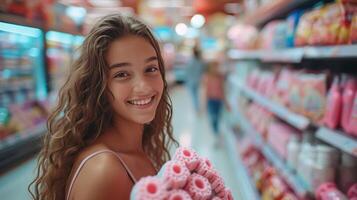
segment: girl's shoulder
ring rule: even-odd
[[[70,195],[76,199],[113,199],[117,199],[119,195],[128,197],[132,186],[132,182],[128,176],[124,167],[120,162],[116,154],[104,145],[94,145],[82,150],[78,156],[72,170],[77,171],[80,167],[80,171],[73,184],[72,195]]]

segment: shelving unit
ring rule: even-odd
[[[310,126],[315,126],[319,128],[316,134],[317,138],[325,142],[330,144],[343,151],[351,154],[357,156],[357,139],[348,136],[347,133],[340,131],[329,129],[325,127],[314,124],[307,118],[301,115],[299,115],[289,110],[283,106],[277,103],[272,101],[265,97],[259,94],[253,90],[243,85],[237,81],[233,79],[229,80],[239,89],[242,91],[245,96],[257,103],[266,108],[275,114],[280,118],[284,120],[295,127],[301,130],[306,130]]]
[[[255,200],[259,200],[260,196],[253,183],[247,171],[242,162],[242,160],[238,151],[237,150],[236,139],[234,134],[230,128],[225,125],[221,128],[223,128],[223,133],[227,150],[229,153],[229,157],[234,167],[235,171],[234,170],[234,175],[239,184],[240,188],[240,195],[241,193],[243,199]]]
[[[253,136],[255,142],[258,148],[259,146],[267,161],[268,159],[271,163],[279,172],[284,179],[297,194],[301,197],[306,197],[310,195],[311,188],[307,185],[299,175],[295,174],[291,168],[286,164],[282,158],[278,156],[272,148],[266,143],[264,141],[260,135],[252,126],[248,120],[238,111],[236,114],[237,121],[240,125],[244,132]]]
[[[303,116],[290,111],[290,110],[279,104],[274,102],[263,96],[254,91],[246,86],[244,86],[238,82],[234,79],[229,80],[241,91],[242,91],[245,96],[257,103],[266,108],[275,114],[279,117],[287,122],[296,128],[300,130],[306,130],[311,124],[310,120],[307,118]]]
[[[244,22],[248,24],[254,25],[260,27],[264,26],[266,24],[270,21],[276,19],[280,19],[285,17],[291,12],[296,9],[299,9],[309,7],[321,1],[319,0],[277,0],[273,2],[265,5],[264,5],[259,8],[254,12],[250,13],[244,18]],[[324,0],[326,2],[330,2],[332,1]]]
[[[345,152],[355,156],[357,157],[357,140],[354,138],[350,137],[343,133],[339,131],[334,130],[324,127],[320,127],[316,133],[316,137],[325,142]]]
[[[41,145],[41,139],[46,132],[46,125],[47,124],[43,123],[31,129],[20,132],[10,136],[4,140],[0,141],[0,170],[5,168],[24,157],[33,153],[40,149]]]
[[[276,50],[272,49],[266,50],[237,50],[233,49],[228,52],[229,59],[238,60],[259,60],[263,62],[275,62],[296,63],[300,63],[304,59],[315,59],[338,58],[357,58],[357,45],[340,45],[336,46],[313,47],[311,46]]]

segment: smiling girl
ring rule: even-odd
[[[44,145],[39,157],[38,171],[37,176],[32,185],[35,189],[30,188],[33,199],[76,199],[95,200],[129,199],[130,191],[135,182],[144,176],[155,175],[164,162],[170,159],[169,146],[172,142],[177,144],[172,135],[171,117],[172,113],[171,101],[168,95],[163,62],[158,43],[147,26],[133,17],[127,17],[114,14],[102,18],[90,31],[80,49],[80,57],[72,64],[70,76],[60,91],[58,104],[48,121],[48,134],[46,134]]]

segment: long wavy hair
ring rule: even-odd
[[[164,83],[164,90],[153,121],[149,124],[144,126],[144,131],[142,144],[145,151],[153,162],[155,167],[158,169],[170,158],[169,149],[171,144],[178,144],[176,140],[173,138],[171,120],[172,116],[172,107],[165,78],[164,64],[158,43],[149,28],[144,24],[138,20],[132,17],[115,14],[111,14],[101,19],[96,23],[87,36],[80,48],[80,55],[73,63],[71,67],[71,72],[67,80],[59,92],[59,98],[58,103],[53,112],[49,117],[47,124],[48,132],[45,137],[44,141],[44,145],[39,155],[37,174],[36,178],[29,186],[29,190],[33,199],[40,200],[52,200],[65,199],[65,188],[75,159],[81,150],[94,142],[104,129],[111,126],[113,114],[109,102],[108,97],[111,93],[107,87],[109,69],[105,59],[108,48],[111,43],[119,38],[131,35],[142,37],[152,45],[156,52],[158,60],[160,72]]]

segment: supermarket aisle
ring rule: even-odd
[[[231,188],[235,199],[240,199],[238,196],[237,184],[232,175],[233,168],[231,166],[224,147],[218,148],[214,148],[214,139],[209,126],[207,116],[203,114],[197,117],[193,111],[193,106],[189,95],[183,86],[177,86],[171,91],[171,95],[173,103],[173,123],[175,138],[183,145],[193,147],[200,155],[208,157],[213,163],[215,167],[219,170],[226,181],[227,186]],[[27,192],[27,187],[29,183],[35,175],[34,171],[36,164],[35,158],[33,158],[16,168],[1,177],[0,178],[0,193],[1,199],[10,200],[20,200],[29,199],[29,195]]]
[[[171,95],[173,103],[173,120],[174,132],[175,136],[181,145],[186,146],[190,146],[198,152],[202,156],[209,158],[224,178],[228,187],[231,188],[233,195],[235,199],[241,199],[238,192],[238,184],[233,175],[233,168],[226,152],[225,146],[223,143],[220,148],[216,148],[214,144],[215,142],[213,134],[210,129],[208,121],[208,117],[206,114],[202,114],[196,117],[192,103],[191,97],[185,88],[181,86],[178,86],[173,89]]]

